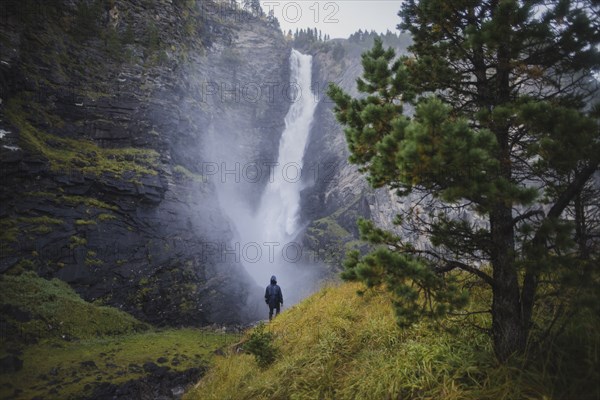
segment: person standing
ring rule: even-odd
[[[276,277],[273,275],[270,280],[270,285],[266,286],[265,297],[265,301],[269,308],[269,320],[272,320],[274,309],[277,316],[280,312],[280,305],[283,305],[283,298],[281,289],[277,283]]]

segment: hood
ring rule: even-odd
[[[270,280],[271,284],[276,284],[277,282],[276,276],[274,275],[272,276],[271,276]]]

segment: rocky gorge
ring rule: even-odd
[[[0,393],[7,398],[180,398],[187,385],[200,379],[212,357],[238,339],[239,329],[266,317],[258,307],[264,290],[240,261],[239,237],[222,184],[228,184],[249,210],[258,210],[277,160],[287,115],[298,94],[289,70],[292,47],[311,57],[312,73],[311,98],[316,102],[302,160],[290,160],[301,167],[297,244],[310,254],[319,271],[287,284],[308,285],[292,297],[291,305],[326,280],[336,279],[347,250],[367,248],[359,239],[356,218],[369,218],[388,229],[396,208],[391,192],[371,189],[356,167],[350,164],[344,136],[325,91],[332,80],[352,92],[360,71],[360,54],[372,45],[372,34],[355,40],[340,39],[303,41],[282,33],[276,20],[231,2],[180,0],[91,0],[7,1],[0,4],[0,205],[1,367],[6,379],[0,380]],[[401,37],[387,35],[388,44],[402,51],[407,46]]]
[[[16,274],[29,269],[46,278],[56,277],[69,283],[85,300],[118,307],[154,325],[244,323],[258,318],[248,299],[260,295],[258,288],[227,250],[233,237],[232,226],[219,205],[214,186],[224,179],[236,179],[252,205],[258,202],[269,174],[262,174],[259,179],[245,179],[246,165],[268,165],[277,159],[278,143],[290,103],[289,56],[294,40],[283,35],[275,21],[221,2],[167,1],[100,1],[74,2],[57,0],[48,2],[5,2],[3,8],[0,75],[1,97],[1,199],[2,249],[0,264],[1,273]],[[314,56],[313,72],[317,106],[304,162],[301,215],[306,227],[300,240],[336,273],[346,250],[359,246],[356,219],[359,215],[389,226],[393,210],[390,193],[371,190],[356,168],[348,164],[343,132],[332,114],[332,105],[325,93],[328,81],[336,81],[351,90],[360,71],[360,53],[370,46],[369,40],[358,43],[338,40],[304,45],[302,50]],[[212,137],[229,144],[227,163],[215,155],[207,140]]]
[[[217,3],[166,2],[32,2],[4,2],[0,78],[2,89],[1,190],[2,255],[0,265],[3,274],[32,269],[45,278],[57,277],[71,284],[84,299],[117,306],[146,321],[159,325],[231,323],[253,318],[243,314],[244,299],[251,290],[242,270],[208,249],[207,243],[226,243],[231,237],[230,226],[220,211],[209,180],[202,176],[202,166],[215,161],[204,158],[202,137],[210,130],[234,132],[256,154],[272,158],[288,104],[277,97],[254,102],[236,100],[242,83],[286,79],[289,45],[275,27],[245,11],[224,15],[228,9]]]

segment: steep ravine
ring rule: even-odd
[[[46,2],[28,1],[4,1],[0,30],[0,216],[1,234],[0,273],[13,274],[30,269],[47,278],[57,277],[71,284],[84,299],[118,307],[144,321],[159,325],[202,325],[210,323],[238,323],[254,319],[243,309],[249,294],[256,290],[243,270],[210,246],[231,241],[233,231],[217,206],[213,180],[204,167],[216,161],[203,151],[203,139],[210,132],[226,132],[255,158],[273,159],[289,103],[281,100],[281,90],[248,102],[242,89],[249,81],[264,87],[266,82],[287,82],[290,47],[277,27],[244,12],[229,13],[225,5],[207,2],[131,0],[127,2],[54,0]],[[262,184],[251,187],[257,198]]]

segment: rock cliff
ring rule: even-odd
[[[371,48],[373,43],[372,35],[366,35],[364,40],[343,40],[337,39],[323,43],[312,43],[304,50],[314,54],[314,85],[318,89],[319,99],[306,156],[305,165],[312,166],[312,170],[319,170],[318,174],[310,173],[305,178],[306,187],[302,197],[302,208],[305,220],[309,221],[303,240],[304,244],[318,254],[320,258],[336,270],[340,268],[347,251],[353,249],[364,249],[364,244],[359,241],[359,234],[356,222],[358,218],[372,219],[379,227],[394,231],[393,220],[399,208],[395,194],[390,190],[383,188],[375,190],[369,186],[365,176],[358,171],[358,167],[348,162],[349,153],[342,126],[338,123],[333,112],[333,102],[326,95],[328,83],[332,81],[356,98],[360,95],[356,88],[356,80],[362,73],[361,54]],[[388,35],[391,39],[384,38],[384,45],[394,47],[398,54],[405,52],[410,39],[404,36]]]
[[[281,100],[284,91],[273,89],[276,83],[287,82],[289,47],[277,25],[222,3],[175,0],[154,1],[71,0],[27,1],[2,1],[0,17],[0,221],[0,272],[10,274],[32,269],[43,277],[58,277],[70,283],[84,299],[119,307],[141,319],[159,325],[230,323],[254,318],[243,310],[249,293],[257,290],[240,267],[223,255],[220,248],[232,238],[231,228],[218,207],[214,186],[216,161],[204,150],[205,138],[221,134],[256,159],[273,159],[289,103]],[[252,187],[255,197],[260,191],[260,182]]]

